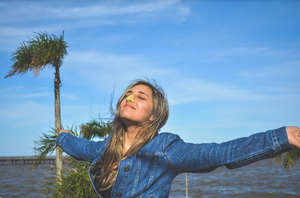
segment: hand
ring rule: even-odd
[[[65,132],[70,133],[71,135],[71,131],[69,130],[62,129],[61,128],[60,133]]]
[[[290,144],[298,148],[300,148],[300,128],[296,127],[289,126],[287,127],[286,128],[288,139]]]

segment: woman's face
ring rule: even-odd
[[[120,115],[121,119],[125,124],[127,127],[131,125],[137,125],[140,123],[151,119],[151,113],[153,109],[153,93],[150,87],[149,87],[145,85],[136,85],[127,92],[125,96],[121,102],[120,109]]]

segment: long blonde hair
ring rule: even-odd
[[[119,163],[123,160],[129,157],[134,154],[154,138],[155,134],[165,125],[168,119],[169,115],[169,108],[167,99],[165,93],[161,87],[155,83],[150,83],[150,81],[138,80],[129,85],[122,95],[118,101],[114,118],[112,122],[113,127],[114,131],[111,137],[106,146],[106,149],[103,156],[98,169],[97,179],[93,178],[100,182],[96,183],[96,188],[101,191],[108,189],[112,186],[115,180],[117,173]],[[136,135],[135,140],[127,152],[123,156],[122,152],[124,143],[124,137],[126,129],[125,125],[122,121],[120,117],[120,105],[126,94],[126,93],[136,85],[145,85],[149,87],[153,92],[153,109],[150,115],[153,119],[140,123],[140,129]]]

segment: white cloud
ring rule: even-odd
[[[81,19],[104,17],[124,16],[128,17],[134,15],[137,21],[141,17],[145,16],[149,16],[149,14],[157,12],[165,12],[169,9],[179,8],[180,14],[189,15],[189,9],[181,4],[175,4],[179,1],[173,1],[170,0],[166,1],[141,1],[137,3],[133,3],[131,2],[127,4],[126,2],[112,3],[88,3],[78,6],[70,2],[63,2],[58,5],[54,4],[50,4],[46,2],[38,2],[40,3],[33,2],[24,4],[20,3],[4,4],[0,4],[0,9],[4,11],[0,15],[0,22],[4,23],[13,22],[34,20],[57,19]],[[27,16],[22,18],[19,16]],[[44,9],[46,5],[47,9]]]
[[[296,60],[287,60],[282,62],[275,65],[271,65],[263,67],[261,67],[249,70],[245,70],[239,73],[242,76],[253,80],[264,79],[269,79],[269,81],[277,81],[277,79],[285,79],[288,81],[294,79],[299,79],[300,63],[300,59]],[[278,82],[282,83],[282,80]]]
[[[41,123],[51,124],[51,121],[54,120],[54,115],[53,111],[54,107],[52,106],[43,105],[33,101],[19,101],[17,102],[3,102],[1,103],[0,122],[1,125],[9,126],[13,128],[16,123],[17,123],[18,127],[33,127],[34,125],[38,125]]]
[[[27,100],[26,101],[20,100],[16,102],[9,101],[1,103],[0,108],[0,126],[6,126],[12,128],[18,127],[19,129],[24,128],[37,126],[52,127],[54,126],[54,103],[45,104],[37,100],[36,101],[32,100],[31,101]],[[108,107],[100,104],[86,104],[82,103],[77,105],[61,105],[61,110],[62,124],[65,126],[71,126],[75,124],[79,125],[90,120],[99,118],[99,112],[101,116],[107,116],[108,118],[107,112],[109,112]],[[64,103],[68,103],[66,100]]]
[[[101,16],[109,16],[139,14],[145,14],[162,10],[167,8],[173,5],[175,1],[158,1],[160,2],[144,3],[140,3],[125,5],[124,4],[120,5],[113,4],[111,5],[92,5],[83,7],[63,8],[53,8],[49,10],[48,9],[49,14],[53,14],[58,18],[87,18]]]
[[[27,88],[22,86],[18,86],[16,87],[12,87],[4,88],[0,89],[1,100],[2,99],[31,99],[35,98],[48,97],[53,95],[51,91],[50,93],[48,90],[49,89],[44,87],[32,88]]]
[[[279,50],[275,48],[263,46],[259,46],[255,47],[236,47],[231,49],[225,50],[224,49],[222,55],[225,56],[267,56],[272,55],[270,56],[279,55],[285,55],[291,52],[287,51],[289,50],[281,49]]]
[[[26,98],[31,98],[44,97],[48,97],[52,95],[50,92],[45,92],[47,93],[33,93],[19,94],[15,93],[17,94],[12,94],[4,96],[4,98],[11,98],[9,99],[13,98],[17,99]]]
[[[112,91],[114,84],[118,90],[122,85],[122,89],[131,81],[144,76],[156,80],[160,83],[164,83],[161,85],[166,88],[170,104],[174,105],[197,101],[218,100],[227,100],[231,101],[244,100],[266,100],[269,96],[265,94],[242,88],[230,84],[210,82],[195,78],[191,78],[188,73],[183,70],[172,69],[160,69],[159,64],[148,60],[144,57],[129,55],[122,55],[110,54],[99,52],[72,52],[68,58],[68,64],[72,65],[69,70],[66,66],[63,68],[69,71],[63,72],[69,74],[63,77],[64,79],[68,79],[69,83],[75,79],[81,79],[80,83],[84,82],[97,89],[104,89],[108,92]]]
[[[48,32],[50,33],[57,32],[61,33],[63,29],[59,26],[48,26],[44,25],[36,26],[18,27],[8,26],[1,26],[0,24],[0,50],[4,51],[13,52],[15,51],[20,44],[21,43],[28,40],[28,37],[33,37],[35,36],[34,32],[40,32],[41,30],[44,32]]]
[[[171,72],[166,69],[158,69],[154,62],[147,61],[144,57],[140,57],[131,55],[123,55],[111,54],[100,52],[73,52],[69,54],[68,61],[68,65],[71,65],[71,67],[66,66],[61,69],[66,69],[69,71],[63,72],[69,74],[63,78],[66,79],[72,75],[72,79],[68,79],[73,81],[74,77],[78,79],[84,79],[79,83],[83,83],[82,82],[97,86],[102,89],[107,87],[100,86],[104,83],[109,86],[109,91],[113,90],[111,86],[112,86],[116,83],[120,85],[128,84],[132,80],[146,76],[150,78],[157,77],[161,77]]]
[[[233,59],[233,57],[246,57],[254,59],[260,57],[271,57],[271,60],[275,56],[282,56],[294,53],[287,50],[283,50],[283,49],[280,50],[269,47],[233,47],[235,48],[220,49],[222,48],[212,51],[208,51],[206,54],[205,51],[202,55],[202,60],[208,62],[219,62],[223,61],[223,62],[227,59]]]
[[[152,21],[162,21],[163,19],[183,21],[186,19],[189,14],[189,8],[174,1],[162,1],[131,3],[102,3],[87,4],[79,6],[67,1],[58,5],[54,3],[50,4],[46,2],[33,2],[19,3],[21,2],[4,3],[0,4],[0,50],[7,51],[13,51],[22,42],[28,39],[27,36],[32,36],[34,32],[44,31],[54,33],[60,33],[63,29],[72,30],[79,28],[106,26],[114,26],[120,24],[131,24],[148,23]]]
[[[175,81],[175,79],[172,84],[169,84],[168,88],[168,92],[170,104],[176,105],[190,102],[205,101],[216,101],[214,100],[223,101],[241,101],[266,100],[269,96],[265,94],[259,93],[249,90],[237,87],[233,85],[220,83],[208,82],[199,79],[184,77],[177,76],[179,80]]]

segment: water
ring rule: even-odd
[[[246,198],[266,198],[270,197],[275,198],[300,198],[300,166],[298,165],[291,169],[285,170],[282,164],[277,164],[270,160],[264,160],[237,169],[229,170],[224,167],[220,167],[212,172],[199,174],[188,173],[188,192],[189,198],[221,198],[231,197]],[[181,174],[173,181],[170,198],[180,198],[185,197],[185,175]]]
[[[282,165],[277,165],[270,160],[265,160],[237,169],[229,170],[223,167],[221,167],[210,173],[196,174],[188,173],[188,178],[189,198],[224,198],[228,197],[241,198],[254,198],[261,197],[266,198],[270,197],[275,198],[300,198],[300,166],[298,165],[292,169],[284,170]],[[40,193],[44,186],[42,183],[47,175],[48,176],[51,169],[49,165],[44,164],[34,170],[30,170],[30,165],[0,166],[0,197],[5,198],[26,198],[45,197]],[[181,174],[173,181],[170,198],[185,198],[185,175]]]
[[[31,170],[31,165],[18,165],[0,166],[0,198],[20,198],[18,197],[27,198],[36,198],[45,197],[41,193],[43,188],[46,186],[42,184],[45,177],[50,176],[51,170],[51,166],[48,164],[41,164],[37,169]]]

